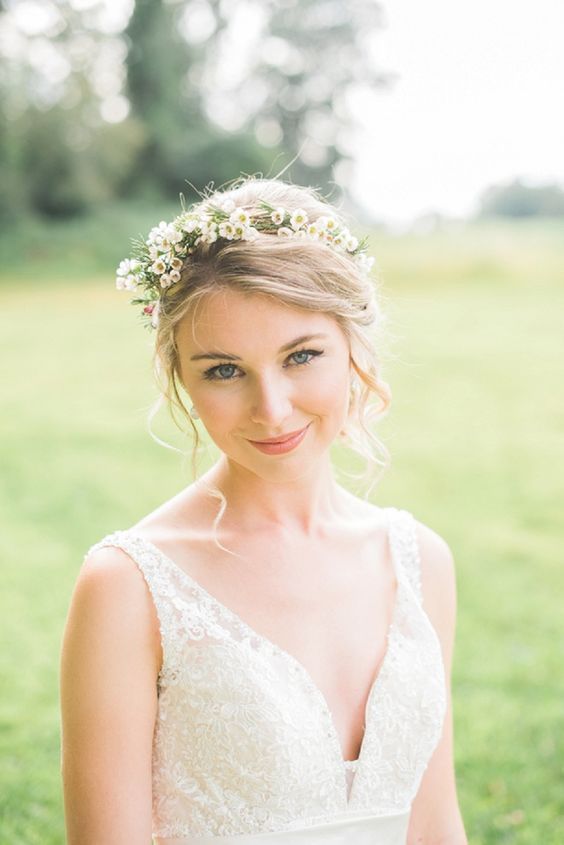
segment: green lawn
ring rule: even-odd
[[[564,735],[562,498],[564,413],[561,366],[564,302],[564,230],[553,221],[539,223],[451,225],[433,233],[396,236],[377,231],[370,240],[379,265],[393,340],[384,373],[393,390],[393,407],[379,429],[393,456],[393,465],[372,496],[379,503],[405,507],[448,539],[457,563],[458,629],[453,678],[456,760],[460,801],[470,841],[479,845],[555,845],[564,841]],[[151,337],[139,325],[127,293],[114,291],[113,265],[128,252],[127,237],[149,227],[156,214],[136,213],[133,232],[118,214],[109,220],[112,241],[89,223],[33,230],[33,246],[24,262],[16,235],[12,252],[5,237],[0,247],[15,260],[0,279],[2,311],[1,513],[3,647],[1,651],[0,747],[0,841],[17,845],[62,845],[64,836],[59,760],[58,665],[60,642],[71,590],[87,547],[112,530],[128,526],[190,481],[180,455],[157,445],[146,431],[146,412],[156,396],[149,369]],[[154,425],[157,435],[187,448],[162,410]]]

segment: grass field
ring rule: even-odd
[[[457,776],[460,801],[470,842],[479,845],[558,845],[564,841],[563,543],[564,407],[562,384],[564,289],[564,230],[555,221],[448,225],[426,234],[374,234],[370,245],[378,260],[393,341],[384,374],[393,389],[393,408],[379,429],[393,456],[393,465],[372,496],[375,502],[407,508],[448,540],[457,562],[458,624],[453,679]],[[149,371],[151,341],[125,295],[113,288],[113,267],[128,251],[127,238],[155,221],[154,211],[148,210],[128,219],[118,213],[106,221],[107,237],[97,222],[34,229],[31,239],[2,238],[2,412],[0,416],[2,599],[3,647],[0,651],[3,694],[0,700],[0,841],[16,845],[63,845],[64,832],[59,763],[58,667],[60,642],[72,586],[87,548],[111,530],[130,525],[190,481],[179,455],[156,445],[146,430],[146,413],[156,394]],[[187,448],[163,412],[154,425],[159,436]]]

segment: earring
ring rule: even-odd
[[[194,405],[192,405],[189,412],[191,417],[191,418],[196,419],[196,420],[200,418],[198,413]]]

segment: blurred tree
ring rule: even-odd
[[[314,182],[326,187],[334,180],[346,181],[346,163],[353,154],[356,123],[354,101],[367,103],[378,87],[389,85],[394,76],[376,69],[374,33],[382,26],[382,9],[374,0],[356,0],[348,4],[339,0],[263,0],[259,2],[214,0],[213,6],[219,16],[223,15],[224,30],[210,53],[215,65],[205,77],[208,81],[207,101],[213,115],[229,124],[241,124],[244,119],[251,123],[257,138],[264,144],[281,147],[296,160],[289,171],[296,181]],[[218,83],[218,76],[224,77],[223,85]],[[240,62],[242,51],[247,61]]]
[[[542,216],[564,216],[564,190],[556,184],[528,185],[518,178],[508,183],[491,186],[481,195],[479,216],[483,217],[496,216],[519,217]]]
[[[144,135],[142,126],[131,118],[114,121],[115,109],[123,108],[119,95],[122,82],[119,76],[121,39],[117,35],[104,29],[105,4],[99,0],[81,6],[62,0],[56,3],[45,0],[41,8],[31,4],[6,4],[0,11],[0,56],[2,60],[0,122],[0,173],[7,188],[0,202],[0,215],[9,220],[26,209],[55,216],[73,215],[85,210],[93,203],[119,193]]]
[[[222,21],[214,16],[209,37],[201,44],[192,43],[186,35],[185,4],[152,0],[137,0],[125,33],[128,49],[126,61],[127,73],[126,91],[133,113],[145,126],[147,138],[132,173],[129,186],[131,190],[156,190],[176,196],[187,178],[200,190],[212,180],[221,183],[237,176],[240,171],[253,172],[267,165],[270,157],[251,132],[228,133],[210,121],[205,109],[204,92],[194,81],[201,70],[207,49],[221,31]]]

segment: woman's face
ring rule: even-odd
[[[210,437],[227,457],[264,478],[301,476],[318,463],[342,428],[348,411],[350,376],[350,351],[347,339],[334,319],[324,314],[286,306],[263,296],[245,294],[227,289],[210,295],[197,307],[195,319],[189,312],[178,325],[176,335],[182,381]],[[305,433],[286,445],[256,447],[252,441],[280,439],[305,429]]]

